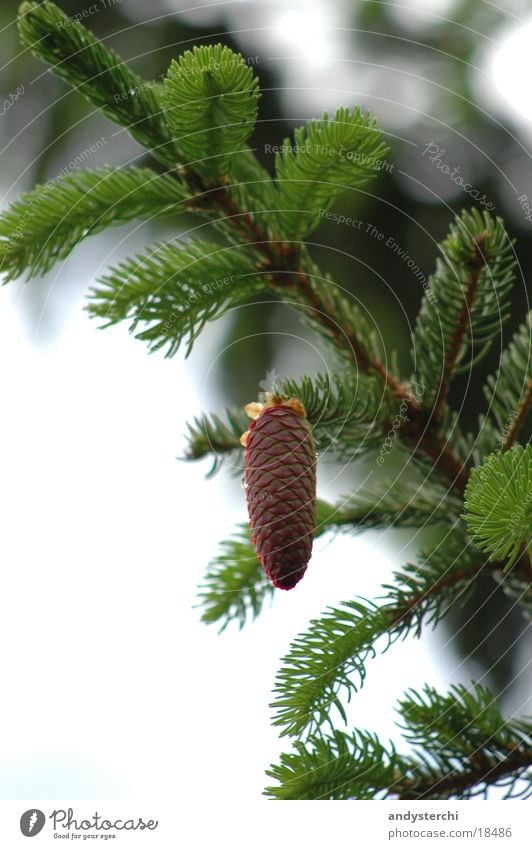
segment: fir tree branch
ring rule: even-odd
[[[282,298],[302,308],[301,317],[321,335],[325,337],[342,358],[362,372],[376,374],[391,390],[393,395],[401,399],[408,395],[413,396],[408,384],[404,384],[390,372],[380,358],[375,342],[376,334],[371,334],[366,321],[352,299],[348,300],[334,283],[328,275],[324,276],[310,258],[303,244],[289,244],[274,236],[271,226],[263,227],[246,208],[241,208],[236,201],[234,187],[226,186],[210,192],[206,186],[203,196],[197,199],[194,207],[195,211],[211,216],[213,207],[223,214],[223,231],[226,236],[233,230],[242,238],[252,241],[263,256],[264,270],[269,273],[272,285],[277,289]],[[271,186],[263,179],[261,183],[266,199],[272,203],[275,199],[271,197]],[[417,401],[413,397],[412,405],[417,407]]]
[[[240,438],[249,426],[249,419],[242,408],[226,408],[224,417],[227,421],[215,414],[204,414],[194,418],[193,422],[187,424],[188,432],[186,436],[187,446],[183,459],[188,460],[197,460],[211,455],[213,459],[213,465],[207,476],[209,477],[219,469],[224,458],[230,458],[232,462],[236,453],[242,454],[242,446]],[[242,471],[242,464],[238,463],[238,469]]]
[[[279,783],[266,789],[266,794],[278,800],[313,799],[331,800],[396,798],[405,800],[471,798],[487,791],[492,785],[506,787],[505,798],[528,797],[532,792],[532,723],[529,719],[505,721],[492,695],[487,690],[476,685],[470,691],[458,684],[444,697],[427,685],[421,695],[412,690],[399,706],[407,739],[414,743],[414,755],[407,757],[400,755],[392,744],[385,748],[375,734],[358,729],[349,734],[334,730],[331,735],[313,736],[305,745],[296,740],[292,752],[282,754],[280,763],[266,772]]]
[[[221,543],[219,552],[211,562],[199,591],[199,606],[203,608],[202,621],[208,624],[220,623],[222,632],[232,622],[236,622],[240,628],[257,617],[268,599],[273,597],[276,589],[267,578],[252,543],[248,525],[244,524],[239,526],[231,538]],[[414,495],[406,489],[395,493],[395,498],[385,495],[378,499],[377,490],[367,488],[358,492],[352,499],[342,500],[335,506],[318,498],[316,502],[316,525],[314,533],[315,539],[327,532],[387,527],[391,524],[396,527],[410,527],[448,521],[448,505],[443,510],[443,504],[433,502],[440,495],[435,491]],[[371,500],[373,494],[377,503],[376,507]]]
[[[374,449],[380,445],[382,436],[379,420],[389,417],[389,403],[375,379],[360,377],[355,378],[350,374],[342,375],[335,372],[329,374],[320,374],[313,378],[303,377],[300,381],[286,380],[280,384],[279,391],[285,398],[294,397],[301,401],[305,408],[307,418],[313,428],[313,435],[318,451],[323,453],[329,451],[336,457],[354,457],[363,452]],[[225,410],[226,421],[214,415],[196,418],[193,425],[189,425],[188,444],[184,459],[198,459],[214,454],[217,469],[224,453],[231,455],[241,448],[240,437],[247,430],[249,420],[240,408]]]
[[[505,444],[506,449],[513,447],[517,440],[520,432],[532,409],[532,377],[530,377],[524,389],[517,408],[515,416],[509,429],[506,437]]]
[[[350,735],[334,730],[330,736],[313,738],[306,746],[299,741],[294,742],[293,752],[281,754],[280,764],[271,766],[265,773],[279,784],[265,788],[265,795],[277,800],[359,800],[380,798],[385,795],[386,788],[393,784],[394,777],[404,766],[404,762],[396,753],[393,747],[387,748],[380,742],[377,736],[366,731],[356,730]]]
[[[382,480],[376,484],[359,487],[353,495],[339,500],[335,506],[331,506],[332,515],[327,519],[336,530],[360,531],[365,529],[423,527],[433,524],[448,524],[454,517],[458,517],[462,505],[459,499],[437,485],[426,482],[421,486],[415,488],[394,480]]]
[[[478,294],[482,273],[485,269],[487,262],[484,252],[484,244],[488,234],[487,230],[475,235],[472,240],[474,256],[470,263],[470,269],[468,273],[462,306],[456,320],[454,331],[449,341],[444,356],[443,371],[440,390],[434,412],[436,418],[447,398],[454,370],[457,364],[469,323],[471,319],[471,314],[475,300]]]
[[[310,120],[306,127],[297,129],[294,134],[294,145],[287,139],[280,154],[276,158],[277,202],[276,216],[279,220],[282,234],[287,241],[298,240],[316,228],[324,211],[330,209],[335,200],[349,188],[356,189],[363,186],[377,174],[381,161],[388,151],[387,145],[383,144],[374,118],[368,114],[363,114],[358,108],[351,111],[343,107],[336,110],[335,117],[330,119],[326,112],[320,120]]]
[[[187,338],[187,356],[195,340],[207,321],[221,317],[228,310],[245,302],[265,289],[265,280],[260,275],[260,258],[250,245],[221,247],[213,243],[193,241],[186,243],[169,242],[157,244],[143,254],[122,262],[100,280],[98,288],[92,290],[89,310],[91,314],[105,320],[107,325],[130,319],[132,332],[141,324],[146,326],[135,335],[149,343],[151,350],[167,347],[167,356],[171,356]]]
[[[506,779],[511,778],[512,789],[521,778],[529,786],[519,794],[528,799],[532,780],[532,747],[522,751],[514,751],[504,755],[502,760],[488,760],[477,754],[471,756],[471,766],[439,776],[435,775],[400,780],[396,786],[399,791],[396,798],[403,800],[447,799],[451,798],[464,799],[486,793],[489,787],[501,784]]]
[[[406,442],[415,448],[419,448],[434,466],[459,494],[464,494],[469,476],[469,469],[466,463],[458,454],[455,447],[446,436],[444,430],[434,418],[431,412],[427,413],[421,409],[417,409],[409,406],[410,419],[402,429],[401,435]]]
[[[521,773],[532,768],[532,723],[527,720],[505,720],[493,695],[485,688],[475,685],[470,691],[462,685],[452,686],[449,695],[443,696],[427,684],[421,694],[409,690],[399,705],[406,739],[429,754],[415,777],[400,782],[399,799],[449,798],[476,795],[509,776],[513,784],[521,777]]]
[[[248,525],[241,525],[231,538],[221,544],[220,551],[209,566],[203,582],[199,588],[199,605],[203,610],[201,618],[205,624],[220,623],[221,632],[232,622],[236,622],[241,629],[248,621],[256,618],[268,600],[273,598],[275,588],[265,575],[251,540]]]
[[[197,46],[191,51],[186,51],[176,60],[172,61],[165,80],[162,98],[168,123],[172,129],[177,143],[196,172],[208,180],[218,181],[221,176],[226,177],[230,170],[232,160],[244,150],[245,144],[254,127],[257,115],[259,92],[258,81],[240,54],[236,54],[227,47],[219,44]]]
[[[509,296],[513,282],[515,261],[512,244],[507,235],[501,219],[495,219],[474,209],[456,218],[447,238],[441,245],[441,256],[437,261],[435,273],[430,278],[430,287],[425,294],[416,325],[414,355],[417,360],[416,381],[428,389],[423,399],[423,406],[430,409],[434,406],[435,421],[439,421],[453,376],[461,370],[472,368],[487,353],[492,342],[509,314]],[[465,360],[469,352],[472,360]],[[437,307],[432,303],[436,296]]]
[[[532,407],[532,348],[531,343],[532,311],[527,314],[526,319],[514,336],[509,346],[501,355],[499,366],[495,374],[489,376],[483,391],[490,405],[490,412],[494,418],[500,431],[490,445],[485,448],[484,454],[480,459],[484,459],[484,455],[498,446],[509,450],[516,442],[520,432],[527,420]]]
[[[532,445],[514,447],[507,452],[491,454],[479,468],[473,470],[466,490],[464,504],[466,510],[464,517],[473,540],[479,549],[490,554],[490,560],[506,560],[505,570],[512,567],[532,539]]]

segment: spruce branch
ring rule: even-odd
[[[224,459],[229,459],[238,471],[242,472],[242,463],[238,461],[242,454],[242,445],[239,439],[249,426],[249,419],[243,408],[226,408],[223,418],[215,414],[203,414],[194,418],[192,422],[187,424],[188,433],[186,435],[187,445],[183,459],[188,460],[196,460],[212,456],[213,464],[207,476],[212,476],[221,466]]]
[[[243,148],[236,157],[221,148],[204,162],[219,160],[234,171],[235,181],[220,171],[214,188],[208,181],[213,175],[192,166],[180,169],[179,196],[189,196],[185,207],[214,223],[231,245],[253,242],[258,261],[254,285],[242,267],[238,283],[243,290],[222,303],[215,296],[207,306],[203,297],[183,320],[191,319],[184,332],[173,305],[182,306],[184,297],[154,274],[150,255],[131,261],[130,267],[109,274],[90,307],[91,314],[101,316],[103,310],[108,322],[132,318],[132,330],[145,320],[150,326],[138,335],[154,348],[164,347],[173,354],[185,334],[191,343],[207,319],[219,317],[225,309],[242,302],[263,288],[295,306],[303,317],[351,365],[364,374],[377,376],[389,394],[402,403],[406,399],[411,420],[399,435],[412,445],[416,445],[462,493],[468,474],[464,464],[433,425],[409,385],[390,372],[360,309],[320,272],[296,238],[300,220],[317,223],[321,212],[343,191],[359,187],[378,172],[385,149],[373,119],[357,110],[340,109],[332,120],[326,116],[298,132],[297,138],[307,144],[284,152],[277,162],[277,181],[274,185],[245,143],[256,110],[257,84],[242,59],[221,46],[190,52],[172,68],[165,85],[166,118],[163,113],[159,92],[129,71],[117,56],[103,47],[93,35],[67,17],[51,3],[23,5],[20,24],[23,40],[42,58],[54,64],[54,71],[79,88],[114,120],[130,127],[135,137],[173,168],[182,157],[173,136],[182,132],[185,113],[191,110],[199,123],[196,131],[186,136],[185,145],[195,143],[213,128],[212,140],[225,145],[226,133],[221,131],[222,98],[234,96],[233,113],[242,119],[242,126],[229,120]],[[145,259],[150,266],[147,280],[157,289],[147,308],[137,300],[146,266]],[[310,216],[303,217],[289,205],[297,196],[303,204],[310,204]],[[251,176],[257,208],[250,210],[251,193],[244,183]],[[475,299],[476,310],[486,318],[482,305],[490,300],[488,296]],[[288,221],[296,222],[296,231],[282,232]],[[215,279],[221,277],[206,261],[208,273]],[[134,287],[123,277],[123,270],[136,281]],[[460,249],[455,244],[454,259],[459,260]],[[312,162],[313,181],[306,179]],[[164,304],[167,290],[171,295],[170,303]],[[496,277],[504,276],[500,262]],[[123,99],[116,91],[133,94]],[[249,103],[242,96],[247,90]]]
[[[212,190],[206,189],[201,197],[197,198],[192,210],[211,218],[216,212],[224,215],[216,224],[231,244],[237,244],[243,239],[253,243],[263,258],[263,267],[269,278],[271,286],[281,299],[297,308],[303,321],[327,341],[340,357],[361,372],[375,374],[399,399],[409,394],[409,388],[393,375],[382,360],[382,355],[375,330],[370,328],[366,319],[352,297],[348,298],[327,274],[323,274],[313,261],[304,245],[287,243],[277,237],[272,221],[274,209],[266,209],[276,201],[272,194],[272,185],[254,166],[248,165],[248,170],[254,170],[253,184],[260,187],[258,210],[250,213],[249,208],[238,204],[250,199],[242,184],[229,185]],[[264,220],[268,211],[270,220]]]
[[[373,799],[383,795],[387,787],[391,786],[398,771],[404,769],[404,763],[397,755],[392,746],[388,748],[383,745],[375,734],[356,729],[350,736],[340,731],[333,731],[330,736],[313,738],[305,745],[299,741],[294,742],[293,752],[281,754],[280,764],[271,766],[265,773],[279,784],[265,788],[265,795],[276,800],[355,800]]]
[[[351,736],[333,729],[333,713],[346,719],[345,702],[365,681],[367,660],[400,639],[442,619],[450,603],[470,591],[482,570],[488,570],[526,611],[532,611],[531,552],[532,450],[516,444],[528,421],[532,399],[529,317],[501,358],[499,377],[488,378],[486,393],[491,404],[479,438],[460,432],[458,417],[447,406],[453,379],[482,361],[508,315],[514,263],[513,250],[502,223],[474,210],[457,217],[445,242],[418,318],[416,380],[405,381],[387,364],[387,353],[360,305],[317,266],[303,241],[342,193],[361,190],[379,171],[387,151],[373,117],[344,107],[297,130],[277,159],[273,181],[247,144],[257,116],[259,84],[241,56],[220,45],[196,47],[173,62],[162,86],[143,80],[85,29],[49,2],[22,5],[19,26],[23,43],[162,162],[172,174],[136,168],[91,171],[60,178],[25,195],[0,217],[0,268],[10,280],[28,270],[30,275],[46,272],[86,236],[128,221],[186,210],[206,220],[223,240],[159,243],[108,272],[91,295],[90,312],[110,324],[126,319],[152,350],[164,348],[169,356],[186,340],[189,350],[206,323],[264,293],[289,303],[339,358],[342,371],[283,383],[282,392],[303,402],[320,452],[346,459],[376,448],[401,411],[397,437],[425,470],[429,461],[438,471],[420,490],[380,480],[331,505],[318,500],[315,533],[382,527],[418,527],[439,521],[449,529],[439,545],[421,554],[419,565],[406,564],[375,602],[358,598],[328,609],[292,646],[276,681],[275,723],[291,736],[311,735],[269,773],[281,783],[270,791],[274,798],[469,798],[491,786],[509,784],[509,795],[532,782],[531,726],[529,720],[505,720],[488,691],[456,687],[445,697],[427,686],[421,695],[409,691],[399,706],[406,737],[419,751],[416,757],[403,757],[371,733],[357,730]],[[204,622],[241,625],[257,616],[272,594],[244,525],[212,561],[200,591]],[[214,470],[225,456],[241,461],[240,436],[248,424],[242,410],[228,410],[225,417],[201,417],[190,427],[188,459],[214,454]],[[464,491],[468,538],[460,521]]]
[[[200,619],[207,624],[220,624],[221,632],[233,621],[241,627],[257,617],[266,603],[275,593],[275,588],[265,575],[251,540],[248,524],[241,524],[229,539],[220,544],[220,550],[211,562],[199,590],[199,606],[203,611]],[[316,500],[316,523],[314,537],[318,538],[325,533],[387,527],[391,524],[397,527],[410,527],[448,521],[448,507],[444,509],[437,489],[432,489],[432,499],[427,492],[414,494],[406,488],[397,487],[393,498],[386,491],[379,499],[376,487],[361,489],[352,498],[340,499],[337,504],[331,504],[320,499]]]
[[[325,112],[322,119],[309,121],[306,128],[297,129],[294,134],[294,144],[285,139],[282,152],[276,156],[276,174],[278,207],[277,216],[283,237],[289,240],[297,240],[318,227],[320,218],[347,189],[358,189],[367,184],[380,169],[382,160],[388,151],[374,118],[357,108],[351,111],[341,106],[332,119]]]
[[[525,795],[532,791],[532,723],[531,719],[507,720],[502,714],[496,700],[487,688],[476,685],[469,689],[462,685],[453,685],[448,695],[443,696],[426,684],[422,695],[410,690],[398,704],[406,739],[429,754],[417,774],[404,784],[399,795],[400,799],[466,798],[485,793],[489,786],[503,783],[510,779],[510,794],[519,779],[526,779],[528,784],[522,788]]]
[[[356,110],[338,109],[335,118],[312,122],[306,130],[307,149],[279,158],[277,191],[245,144],[256,114],[257,83],[241,57],[218,45],[187,52],[170,70],[162,98],[167,111],[163,110],[157,90],[127,69],[117,55],[107,49],[79,23],[70,20],[51,2],[41,4],[25,3],[21,8],[19,25],[22,40],[59,75],[79,89],[112,119],[129,128],[133,136],[171,168],[187,153],[207,163],[219,160],[220,183],[231,184],[221,166],[228,167],[230,156],[240,170],[259,175],[261,205],[275,219],[274,206],[290,217],[289,192],[302,193],[314,207],[314,227],[319,221],[319,210],[349,187],[362,185],[378,172],[385,149],[373,118]],[[270,242],[271,231],[262,214],[263,228],[257,226],[256,217],[234,202],[250,198],[240,182],[214,193],[205,177],[211,177],[209,165],[197,164],[181,170],[190,194],[196,197],[186,207],[210,219],[225,211],[227,221],[218,223],[231,242],[230,230],[261,243],[265,262],[274,273],[273,286],[285,291],[288,272],[293,277],[287,295],[304,292],[305,305],[318,315],[317,327],[328,333],[341,352],[348,346],[363,370],[373,368],[386,378],[386,369],[367,355],[345,313],[346,300],[338,296],[333,304],[325,286],[310,280],[297,261],[298,249],[280,242]],[[205,159],[206,134],[223,146],[211,158]],[[307,180],[309,163],[319,163],[322,179],[314,185]],[[183,127],[194,116],[194,128],[183,137]],[[175,134],[184,142],[184,148],[173,143]],[[400,384],[389,374],[389,383],[397,388]],[[232,157],[236,147],[242,147],[241,156]]]
[[[220,623],[221,632],[232,622],[236,622],[241,629],[247,621],[256,618],[267,601],[273,597],[275,588],[265,575],[251,540],[248,525],[241,525],[229,540],[221,543],[219,552],[209,566],[203,582],[199,588],[199,604],[203,609],[201,620],[207,624]]]
[[[358,729],[349,734],[337,730],[328,735],[312,737],[305,745],[296,740],[292,752],[282,754],[280,764],[272,766],[266,774],[279,783],[266,788],[265,794],[277,800],[304,799],[338,800],[395,798],[405,800],[471,798],[486,793],[490,786],[505,787],[505,798],[528,797],[532,791],[532,723],[530,719],[505,721],[490,691],[477,685],[468,690],[463,685],[455,685],[445,697],[427,685],[421,695],[411,689],[398,707],[406,737],[414,746],[414,755],[400,755],[392,743],[383,746],[377,735]]]
[[[422,528],[434,524],[448,524],[459,515],[462,504],[458,497],[434,482],[426,481],[418,486],[406,485],[398,480],[385,480],[374,484],[359,487],[353,495],[339,500],[335,508],[334,523],[336,528],[351,531],[382,528]]]
[[[220,544],[220,550],[211,562],[203,581],[199,588],[199,606],[203,608],[201,619],[208,624],[219,623],[221,632],[232,622],[236,622],[241,629],[248,621],[253,621],[276,592],[275,587],[266,576],[252,543],[250,529],[247,524],[241,524],[229,539]],[[317,498],[316,505],[316,513],[317,521],[314,536],[318,537],[335,525],[335,511],[332,506]]]
[[[78,22],[70,19],[52,2],[25,2],[20,6],[18,23],[21,42],[38,57],[49,64],[53,72],[77,89],[93,104],[114,122],[126,128],[135,139],[150,151],[154,157],[169,167],[176,167],[179,161],[179,155],[163,113],[156,87],[132,71],[115,52],[107,49],[97,38]]]
[[[121,169],[105,168],[70,174],[34,188],[31,192],[24,194],[0,215],[0,273],[4,273],[6,281],[18,278],[27,270],[29,277],[48,272],[54,263],[67,257],[77,244],[87,237],[112,226],[117,226],[140,217],[152,218],[181,211],[187,196],[183,185],[168,175],[158,174],[148,168],[129,167]]]
[[[329,452],[335,457],[352,458],[361,453],[377,448],[382,441],[382,432],[378,421],[387,420],[390,414],[390,405],[388,399],[375,379],[332,372],[309,377],[305,376],[299,380],[286,379],[280,383],[279,390],[284,397],[295,397],[304,405],[318,451],[322,453]],[[241,449],[240,438],[250,422],[241,408],[234,408],[225,410],[224,418],[214,415],[206,415],[196,418],[188,428],[188,444],[184,459],[194,460],[213,455],[216,469],[220,467],[224,453],[234,459],[234,453]]]
[[[532,540],[532,446],[514,446],[509,452],[490,454],[482,466],[473,470],[465,494],[465,520],[473,540],[479,549],[490,554],[490,560],[506,560],[505,570],[510,569]]]

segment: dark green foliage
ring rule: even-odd
[[[392,786],[400,763],[392,749],[388,750],[381,744],[376,735],[357,730],[350,735],[334,730],[330,737],[315,737],[305,745],[300,742],[294,743],[294,752],[281,754],[281,763],[267,770],[267,775],[280,784],[266,788],[265,794],[277,800],[322,800],[373,799],[383,793],[386,788]]]
[[[445,395],[452,377],[462,370],[470,370],[487,352],[493,340],[500,332],[501,325],[508,318],[510,307],[509,296],[513,282],[514,252],[501,219],[493,220],[486,212],[482,215],[475,209],[463,212],[451,227],[447,238],[440,247],[441,255],[436,264],[436,270],[429,280],[430,287],[425,293],[414,336],[414,354],[416,365],[416,380],[429,390],[424,394],[424,404],[430,404],[441,391]]]
[[[126,320],[140,339],[172,356],[184,341],[188,352],[206,323],[258,298],[282,300],[310,327],[335,363],[330,372],[282,382],[276,391],[303,402],[321,458],[347,462],[361,455],[378,465],[392,444],[410,467],[406,479],[379,475],[333,505],[318,499],[315,534],[373,528],[438,526],[439,541],[393,575],[376,600],[347,599],[312,621],[287,652],[275,684],[274,721],[284,735],[299,738],[268,774],[278,783],[266,792],[275,799],[468,799],[499,784],[509,797],[531,794],[531,721],[505,718],[488,690],[457,685],[444,697],[428,686],[421,695],[408,691],[399,706],[401,726],[415,753],[406,757],[368,731],[339,731],[334,721],[346,721],[345,704],[364,683],[369,658],[443,620],[452,602],[461,602],[473,589],[481,572],[493,576],[526,614],[531,615],[532,466],[526,437],[532,398],[530,315],[501,355],[499,371],[486,381],[489,408],[479,412],[479,433],[463,433],[460,411],[449,404],[453,379],[481,362],[510,313],[515,251],[502,222],[474,209],[455,218],[424,297],[414,333],[414,380],[408,382],[396,369],[364,304],[319,267],[304,241],[344,192],[358,192],[381,171],[387,151],[373,117],[346,106],[297,130],[277,159],[273,180],[247,144],[257,116],[259,84],[241,56],[221,45],[198,46],[173,61],[162,86],[141,79],[80,24],[68,19],[52,2],[22,4],[19,23],[22,42],[165,165],[167,173],[127,167],[70,174],[26,193],[0,217],[0,268],[6,279],[47,272],[86,236],[132,220],[185,212],[210,230],[207,237],[159,242],[108,271],[92,292],[89,311],[106,325]],[[274,593],[261,568],[244,524],[212,560],[199,593],[203,621],[225,627],[255,619]],[[195,419],[189,430],[186,460],[211,456],[214,471],[226,457],[239,474],[243,468],[240,437],[250,424],[243,407]],[[410,484],[412,466],[424,475]],[[319,555],[310,567],[319,570]]]
[[[281,382],[280,390],[284,396],[298,398],[304,405],[318,451],[326,458],[329,451],[331,457],[352,457],[367,450],[373,450],[382,443],[382,429],[379,425],[379,421],[387,420],[390,415],[390,407],[387,397],[383,398],[382,389],[373,378],[360,378],[356,380],[334,372],[313,377],[304,377],[298,381],[288,379]],[[240,437],[250,424],[242,409],[225,411],[226,422],[216,415],[198,417],[189,428],[187,458],[198,459],[213,454],[217,469],[224,453],[232,454],[240,449]]]
[[[235,622],[242,628],[248,620],[256,617],[266,602],[273,597],[275,589],[264,573],[251,540],[247,525],[243,525],[228,541],[221,543],[221,551],[210,565],[199,591],[200,604],[203,608],[202,619],[205,623],[220,623],[222,632],[230,622]]]
[[[524,425],[532,407],[532,355],[531,342],[532,312],[529,312],[525,321],[514,336],[508,348],[502,352],[497,373],[489,376],[484,391],[490,407],[490,412],[497,424],[498,436],[501,446],[510,447],[515,437],[516,429]]]
[[[227,173],[232,159],[240,155],[256,121],[259,95],[258,81],[241,56],[219,45],[194,47],[193,51],[185,51],[178,60],[172,61],[165,81],[162,102],[166,112],[166,118],[178,145],[195,171],[208,178],[216,178]]]
[[[30,48],[35,55],[49,63],[53,72],[77,89],[109,118],[127,129],[138,142],[148,148],[156,158],[167,165],[174,166],[178,163],[178,154],[164,116],[155,86],[130,70],[119,56],[107,48],[81,24],[67,16],[52,2],[25,2],[20,6],[19,19],[19,31],[23,45]]]

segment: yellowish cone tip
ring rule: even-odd
[[[290,408],[300,416],[306,419],[306,411],[304,405],[296,398],[285,399],[281,396],[268,391],[265,403],[256,402],[252,402],[246,405],[244,409],[247,415],[253,419],[257,419],[265,409],[275,406],[286,406]],[[245,448],[248,436],[250,431],[248,429],[240,438],[240,442]]]

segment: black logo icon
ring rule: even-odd
[[[23,813],[20,819],[20,828],[23,835],[28,837],[32,837],[40,833],[45,824],[46,818],[44,813],[37,809],[30,809]]]

